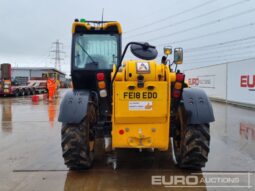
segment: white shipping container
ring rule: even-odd
[[[248,59],[244,60],[216,65],[208,66],[194,69],[186,70],[184,71],[186,75],[186,79],[191,87],[197,87],[202,89],[206,92],[209,97],[228,101],[229,102],[245,105],[250,105],[255,106],[255,59]]]
[[[185,71],[186,79],[191,87],[197,87],[202,89],[211,97],[225,100],[227,95],[226,89],[226,64],[222,64],[220,65],[216,65],[205,67],[203,67]]]
[[[228,90],[227,88],[228,96],[228,101],[238,102],[246,104],[251,104],[255,105],[255,59],[249,59],[251,60],[246,60],[230,63],[228,65]]]

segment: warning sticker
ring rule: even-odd
[[[152,103],[153,105],[152,101],[129,101],[129,110],[132,111],[148,111],[152,110],[152,105],[153,107]]]
[[[137,67],[136,70],[137,68],[137,73],[149,73],[150,71],[150,67],[148,62],[137,62],[136,67]]]

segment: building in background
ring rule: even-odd
[[[12,67],[11,73],[12,79],[13,80],[17,81],[20,84],[26,84],[28,80],[35,78],[41,78],[47,76],[51,76],[52,74],[56,74],[58,77],[60,82],[65,82],[66,80],[65,75],[66,77],[66,74],[54,68],[50,67]]]

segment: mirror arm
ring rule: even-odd
[[[112,79],[111,83],[112,85],[116,77],[118,71],[120,67],[125,55],[128,48],[132,43],[131,41],[130,43],[129,43],[126,45],[122,55],[118,64],[117,65],[116,70],[114,74]]]
[[[177,72],[177,68],[178,66],[175,62],[176,67],[175,65],[175,74]]]
[[[115,79],[120,67],[125,55],[127,50],[129,46],[133,44],[138,45],[144,46],[143,47],[144,49],[153,48],[157,48],[154,46],[152,46],[147,43],[130,42],[129,42],[126,46],[123,52],[119,62],[117,63],[116,70],[113,76],[110,87],[111,91],[110,89],[110,96],[112,99],[112,91],[113,83]]]
[[[151,48],[155,48],[155,46],[152,46],[147,43],[130,42],[129,42],[126,46],[124,50],[120,60],[118,64],[117,65],[116,70],[114,74],[113,78],[111,82],[112,85],[116,77],[117,73],[118,72],[120,67],[125,55],[127,50],[129,46],[133,44],[138,45],[144,46],[142,47],[146,49]]]

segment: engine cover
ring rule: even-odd
[[[169,142],[169,129],[170,107],[170,94],[171,96],[170,84],[165,77],[165,65],[156,64],[156,62],[131,61],[126,63],[123,69],[116,80],[114,81],[113,88],[113,102],[112,125],[112,143],[113,148],[157,148],[161,150],[167,150]],[[143,76],[143,85],[141,88],[138,84],[138,76]]]

